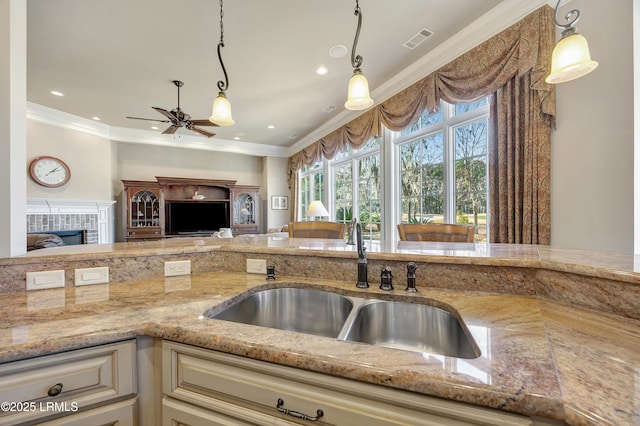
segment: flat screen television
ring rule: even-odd
[[[203,233],[212,233],[222,228],[226,228],[230,227],[229,203],[225,202],[196,201],[194,202],[172,202],[167,204],[167,218],[168,226],[167,233],[172,234]]]

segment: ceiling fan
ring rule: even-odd
[[[218,126],[207,119],[195,120],[191,120],[190,115],[183,112],[180,107],[180,88],[185,84],[181,81],[173,80],[173,82],[178,89],[178,106],[170,111],[157,107],[151,107],[156,111],[165,116],[168,120],[153,119],[127,116],[126,118],[131,119],[144,120],[165,123],[172,123],[169,127],[162,132],[162,134],[174,134],[178,129],[182,127],[200,134],[209,138],[215,136],[215,134],[194,126]]]

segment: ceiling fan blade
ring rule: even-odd
[[[214,123],[213,123],[207,119],[202,119],[198,120],[190,120],[193,125],[204,126],[213,126],[218,127],[218,125]]]
[[[177,131],[179,127],[172,125],[163,131],[162,134],[173,134]]]
[[[177,119],[173,114],[166,110],[158,107],[152,107],[152,108],[168,118],[169,118],[170,121],[175,124],[177,121]]]
[[[152,121],[160,123],[167,123],[171,122],[168,120],[152,119],[148,118],[144,118],[127,116],[126,118],[131,119],[144,120],[148,121]]]
[[[190,128],[189,126],[189,130],[191,130],[209,138],[215,136],[215,134],[213,133],[211,133],[202,129],[200,129],[196,127],[191,126]]]

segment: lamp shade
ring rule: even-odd
[[[362,110],[371,106],[375,102],[370,98],[368,82],[366,78],[359,69],[356,69],[348,84],[348,99],[345,104],[345,108],[349,110]]]
[[[320,200],[315,200],[310,204],[306,212],[305,216],[310,217],[318,217],[323,216],[328,217],[329,213],[323,204]]]
[[[567,82],[583,76],[594,70],[599,64],[591,59],[587,41],[584,37],[577,33],[574,33],[561,39],[553,50],[551,72],[545,79],[546,83],[553,84]]]
[[[209,121],[220,126],[231,126],[235,123],[232,117],[230,101],[226,98],[225,93],[221,91],[215,99],[213,103],[212,114],[210,118],[209,116]]]

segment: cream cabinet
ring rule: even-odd
[[[136,364],[136,341],[126,341],[8,363],[0,365],[0,400],[3,404],[3,408],[0,412],[0,425],[13,425],[37,422],[52,425],[63,424],[110,424],[131,425],[135,424],[135,397],[137,389]]]
[[[214,424],[235,425],[272,425],[311,424],[315,421],[330,425],[363,425],[371,426],[392,425],[444,425],[451,426],[474,425],[497,426],[515,425],[561,424],[550,421],[539,423],[527,417],[440,399],[258,361],[165,341],[162,348],[163,390],[163,425],[183,424],[193,426]]]

